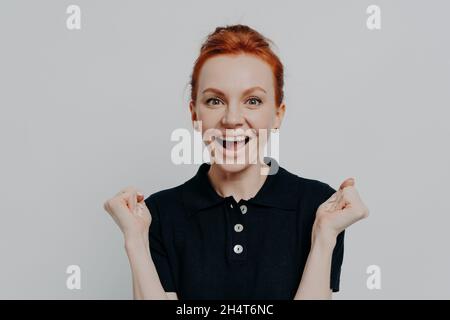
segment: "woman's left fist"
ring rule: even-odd
[[[336,238],[338,234],[349,226],[358,221],[369,216],[369,210],[360,197],[358,192],[355,187],[355,180],[352,178],[348,178],[342,183],[337,191],[327,200],[318,207],[313,228],[313,237],[320,235],[330,236]]]

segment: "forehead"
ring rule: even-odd
[[[259,86],[265,89],[268,93],[273,91],[273,74],[270,65],[256,56],[240,54],[241,55],[221,55],[210,58],[205,62],[200,71],[198,87],[200,92],[207,88],[212,87],[229,92],[240,92],[251,87]]]

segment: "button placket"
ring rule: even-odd
[[[230,203],[228,207],[230,211],[230,225],[228,226],[231,233],[231,243],[229,244],[230,256],[231,260],[241,261],[246,259],[247,245],[245,227],[242,214],[243,212],[247,212],[247,208],[246,205],[235,203]]]

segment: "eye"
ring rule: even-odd
[[[262,100],[256,97],[252,97],[250,98],[246,101],[251,103],[250,104],[254,106],[258,106],[258,105],[262,104]]]
[[[221,103],[223,102],[220,99],[216,98],[210,98],[206,100],[206,104],[208,105],[212,105],[215,106],[220,104]]]

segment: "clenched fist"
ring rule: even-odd
[[[121,230],[126,241],[143,241],[144,244],[148,246],[148,233],[151,222],[151,216],[150,212],[145,204],[143,194],[138,191],[133,187],[128,187],[119,192],[112,198],[107,200],[104,204],[104,209],[109,213]]]
[[[368,209],[361,199],[355,187],[355,182],[353,178],[349,178],[342,183],[338,191],[337,191],[326,201],[319,206],[316,213],[316,217],[313,228],[313,237],[320,236],[330,239],[336,239],[337,235],[349,226],[358,221],[367,217],[369,213]]]

